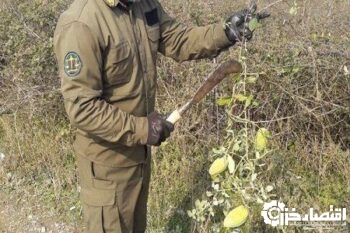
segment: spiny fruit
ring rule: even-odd
[[[256,135],[255,142],[255,146],[256,150],[260,151],[264,151],[267,147],[268,141],[268,137],[269,139],[270,135],[269,131],[265,128],[260,128],[257,133]]]
[[[240,226],[246,222],[249,214],[249,210],[245,207],[246,206],[240,205],[228,213],[228,214],[224,220],[224,227],[231,228],[235,228]]]
[[[212,176],[218,175],[219,174],[226,170],[228,166],[228,159],[227,161],[226,157],[222,157],[215,160],[212,164],[209,169],[209,174]]]

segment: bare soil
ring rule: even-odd
[[[40,208],[30,205],[26,205],[25,201],[21,200],[16,200],[12,197],[8,195],[0,190],[0,232],[3,233],[77,233],[81,232],[76,229],[72,226],[69,226],[63,223],[56,221],[53,213],[40,212]]]

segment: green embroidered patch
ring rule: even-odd
[[[71,77],[75,77],[76,76],[81,72],[82,66],[82,62],[79,55],[75,52],[70,52],[68,53],[67,53],[64,59],[64,70],[67,76]]]

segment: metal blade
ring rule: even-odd
[[[237,61],[232,59],[225,62],[219,65],[208,77],[204,82],[201,87],[197,90],[191,101],[191,103],[197,103],[201,101],[205,96],[209,92],[219,83],[228,75],[234,73],[240,73],[242,70],[242,65]]]

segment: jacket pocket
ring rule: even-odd
[[[130,81],[133,70],[133,59],[132,52],[130,46],[127,41],[118,43],[118,45],[110,49],[107,53],[105,57],[104,76],[104,81],[107,86],[109,86],[126,83]]]

